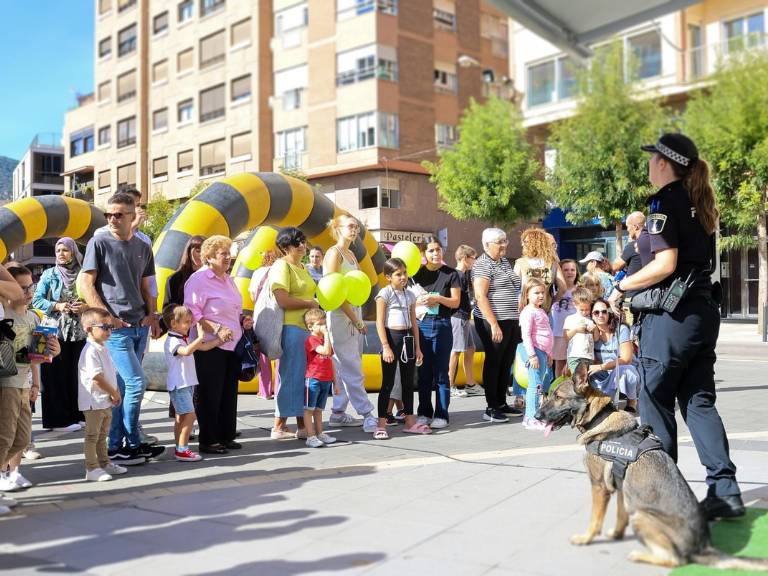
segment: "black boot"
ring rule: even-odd
[[[721,496],[709,495],[700,503],[707,519],[711,521],[720,518],[735,518],[745,516],[745,508],[740,495]]]

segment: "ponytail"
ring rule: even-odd
[[[710,181],[710,171],[709,166],[705,160],[701,158],[694,160],[690,168],[683,167],[675,162],[671,163],[676,174],[683,179],[683,184],[688,192],[689,198],[695,209],[698,220],[708,234],[714,233],[718,227],[719,212],[717,207],[714,190]]]

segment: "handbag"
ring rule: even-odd
[[[240,381],[248,382],[254,378],[259,368],[259,345],[253,329],[244,331],[234,350],[241,363],[241,368],[239,378]]]
[[[0,378],[5,378],[17,375],[18,371],[15,358],[16,354],[14,350],[14,342],[16,335],[12,328],[13,326],[13,320],[9,319],[0,320]]]
[[[267,271],[258,286],[254,307],[253,319],[254,323],[253,331],[262,351],[271,359],[278,359],[282,354],[281,339],[284,320],[284,312],[277,302],[268,282],[269,271]]]

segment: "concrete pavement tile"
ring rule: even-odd
[[[416,557],[407,554],[389,560],[385,563],[364,572],[365,576],[390,576],[394,574],[438,574],[442,576],[480,576],[489,570],[491,565],[443,559]]]

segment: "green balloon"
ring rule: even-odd
[[[321,278],[317,286],[317,298],[322,308],[327,311],[335,310],[341,306],[347,298],[347,287],[344,280],[344,276],[339,273],[332,273]]]
[[[413,243],[409,241],[400,241],[394,246],[391,254],[393,258],[400,258],[406,265],[407,272],[409,276],[414,276],[418,271],[421,266],[421,253],[418,247]]]
[[[371,291],[371,284],[367,275],[362,270],[354,270],[343,275],[347,290],[347,301],[356,306],[362,306],[369,298]]]

